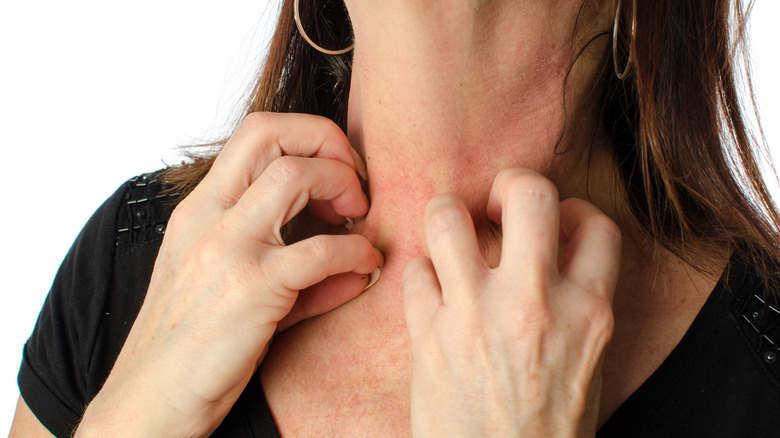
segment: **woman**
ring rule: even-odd
[[[736,97],[729,16],[742,8],[728,2],[503,1],[499,2],[346,1],[341,3],[285,2],[268,63],[250,99],[247,116],[216,157],[196,157],[193,164],[134,179],[110,198],[88,224],[63,265],[26,352],[19,379],[22,396],[12,432],[25,436],[76,435],[300,436],[315,435],[428,436],[599,435],[771,435],[773,414],[779,407],[773,298],[779,221],[761,181]],[[325,55],[314,50],[293,23],[296,9],[315,42],[333,49],[355,35],[352,55]]]

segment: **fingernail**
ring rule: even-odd
[[[354,220],[353,218],[345,217],[346,221],[344,225],[344,228],[348,230],[351,230],[354,226]]]
[[[379,279],[380,275],[380,268],[376,268],[373,272],[369,274],[368,279],[368,283],[366,287],[365,286],[364,291],[376,284]]]
[[[363,160],[355,149],[350,147],[350,149],[357,172],[361,177],[365,181],[367,181],[367,169],[365,164]]]

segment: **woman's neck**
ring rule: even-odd
[[[597,134],[599,94],[594,85],[607,38],[588,46],[587,50],[569,70],[575,55],[593,36],[609,28],[609,12],[582,8],[580,0],[515,2],[498,0],[489,2],[397,0],[393,2],[347,1],[356,39],[349,106],[348,135],[353,145],[367,160],[372,207],[361,231],[385,250],[389,262],[398,255],[404,260],[423,251],[422,216],[426,204],[435,194],[451,192],[461,196],[479,224],[487,223],[485,208],[492,181],[501,168],[524,167],[538,171],[556,183],[563,197],[585,196],[586,177],[593,195],[594,168],[589,158],[590,147],[601,143]],[[581,21],[595,27],[586,29],[577,26],[578,13]]]

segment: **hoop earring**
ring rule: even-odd
[[[619,80],[624,80],[628,74],[632,64],[633,56],[633,52],[631,49],[631,42],[629,42],[629,54],[627,62],[622,72],[619,70],[617,58],[618,32],[622,0],[618,0],[616,10],[613,28],[613,45],[612,49],[613,53],[613,67],[616,75]],[[636,17],[637,1],[633,0],[632,7],[631,36],[631,41],[635,40],[636,32]]]
[[[338,55],[346,53],[354,49],[354,43],[348,47],[344,49],[338,50],[329,50],[322,47],[313,42],[304,30],[301,22],[299,10],[299,0],[294,0],[294,19],[299,32],[306,42],[312,47],[316,50],[322,53],[330,55]]]

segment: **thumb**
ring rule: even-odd
[[[331,276],[321,282],[300,291],[296,301],[289,313],[277,324],[277,332],[281,332],[303,320],[328,312],[350,301],[375,284],[379,277],[380,271],[378,267],[374,272],[368,274],[344,273]]]

